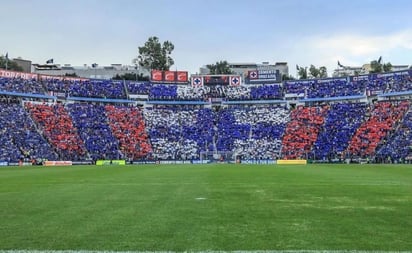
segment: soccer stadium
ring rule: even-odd
[[[412,70],[351,77],[286,81],[272,84],[247,84],[237,82],[238,76],[193,76],[189,82],[179,84],[169,83],[101,80],[56,77],[0,70],[1,116],[0,171],[1,227],[1,250],[82,250],[86,252],[95,250],[124,251],[243,251],[310,250],[385,250],[406,251],[412,248],[411,200],[412,118],[410,97],[412,93]]]
[[[24,3],[3,3],[5,23],[17,16],[14,24],[0,25],[0,34],[6,35],[0,44],[0,122],[0,253],[293,253],[412,253],[412,65],[393,65],[382,58],[404,63],[411,49],[412,38],[406,30],[396,33],[395,25],[408,24],[410,8],[394,3],[376,11],[382,3],[346,3],[346,7],[320,0],[286,3],[279,1],[210,1],[211,6],[176,0],[170,8],[168,1],[80,1]],[[55,64],[50,55],[79,62],[97,62],[105,56],[123,60],[128,41],[158,32],[176,41],[176,53],[171,58],[174,45],[170,42],[162,44],[153,36],[132,57],[133,66],[118,64],[84,64],[77,68],[69,64]],[[371,27],[369,18],[380,16],[379,30],[391,38],[372,36],[373,44],[365,40]],[[353,26],[351,19],[363,24],[360,38],[347,35],[340,25]],[[322,38],[316,26],[296,25],[296,20],[311,24],[322,19],[321,31],[329,31],[329,22],[337,28]],[[339,65],[331,78],[322,64],[333,61]],[[11,60],[12,52],[40,62],[34,64],[19,57]],[[331,48],[336,45],[352,49],[330,53]],[[271,64],[259,53],[282,60]],[[199,72],[185,68],[186,61],[199,67]],[[294,66],[296,61],[296,77],[289,73],[288,63]],[[229,9],[243,14],[235,20]],[[250,58],[266,60],[262,64],[250,62]],[[396,13],[397,20],[388,19],[388,13]],[[195,13],[198,20],[188,19],[188,13]],[[130,23],[139,24],[139,29],[130,29]],[[300,48],[292,40],[310,46]],[[212,54],[222,58],[214,64]],[[367,62],[368,67],[351,67]],[[221,61],[226,57],[236,63]],[[269,19],[264,13],[271,9]],[[311,32],[310,40],[304,30]]]

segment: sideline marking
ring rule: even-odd
[[[245,251],[241,250],[227,251],[207,251],[209,250],[201,251],[190,251],[192,250],[184,251],[111,251],[89,250],[0,250],[0,253],[177,253],[181,252],[186,253],[412,253],[412,251],[393,251],[371,250],[263,250]]]

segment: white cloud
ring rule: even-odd
[[[377,59],[382,56],[384,60],[396,64],[410,64],[410,62],[405,62],[405,57],[399,57],[399,52],[402,51],[404,55],[412,55],[412,30],[404,30],[389,34],[372,36],[359,34],[349,34],[317,35],[307,37],[293,43],[292,49],[289,53],[289,62],[293,64],[289,66],[295,66],[294,61],[300,66],[308,66],[313,63],[316,66],[326,66],[330,76],[337,65],[337,60],[347,66],[360,66],[371,61]]]
[[[405,30],[394,33],[385,35],[372,36],[360,35],[345,34],[330,36],[317,36],[309,39],[309,44],[315,48],[330,51],[340,52],[349,56],[368,56],[374,54],[378,54],[381,52],[389,51],[396,48],[412,49],[412,30]]]

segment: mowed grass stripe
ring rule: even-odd
[[[235,251],[183,251],[189,253],[408,253],[412,252],[412,251],[382,251],[350,250],[266,250],[244,251],[239,250]],[[109,251],[87,250],[0,250],[0,253],[179,253],[175,251]]]
[[[412,170],[410,166],[398,165],[310,165],[306,166],[246,165],[153,165],[116,167],[81,166],[50,168],[0,168],[0,249],[57,250],[170,251],[218,251],[251,250],[358,250],[407,251],[412,249],[411,237],[412,233]]]

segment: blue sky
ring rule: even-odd
[[[200,66],[222,60],[233,62],[288,62],[291,75],[295,73],[296,66],[326,66],[330,75],[339,60],[344,65],[359,66],[382,56],[384,62],[412,65],[412,0],[352,0],[344,1],[322,0],[252,0],[247,1],[217,0],[67,0],[14,0],[2,2],[2,21],[0,27],[0,56],[8,52],[11,58],[20,57],[31,60],[35,63],[43,63],[52,57],[56,63],[77,65],[90,64],[108,65],[113,63],[132,64],[132,59],[138,55],[138,47],[143,45],[149,36],[157,36],[161,41],[169,40],[176,46],[172,56],[176,62],[172,69],[187,70],[191,73],[197,72]]]

